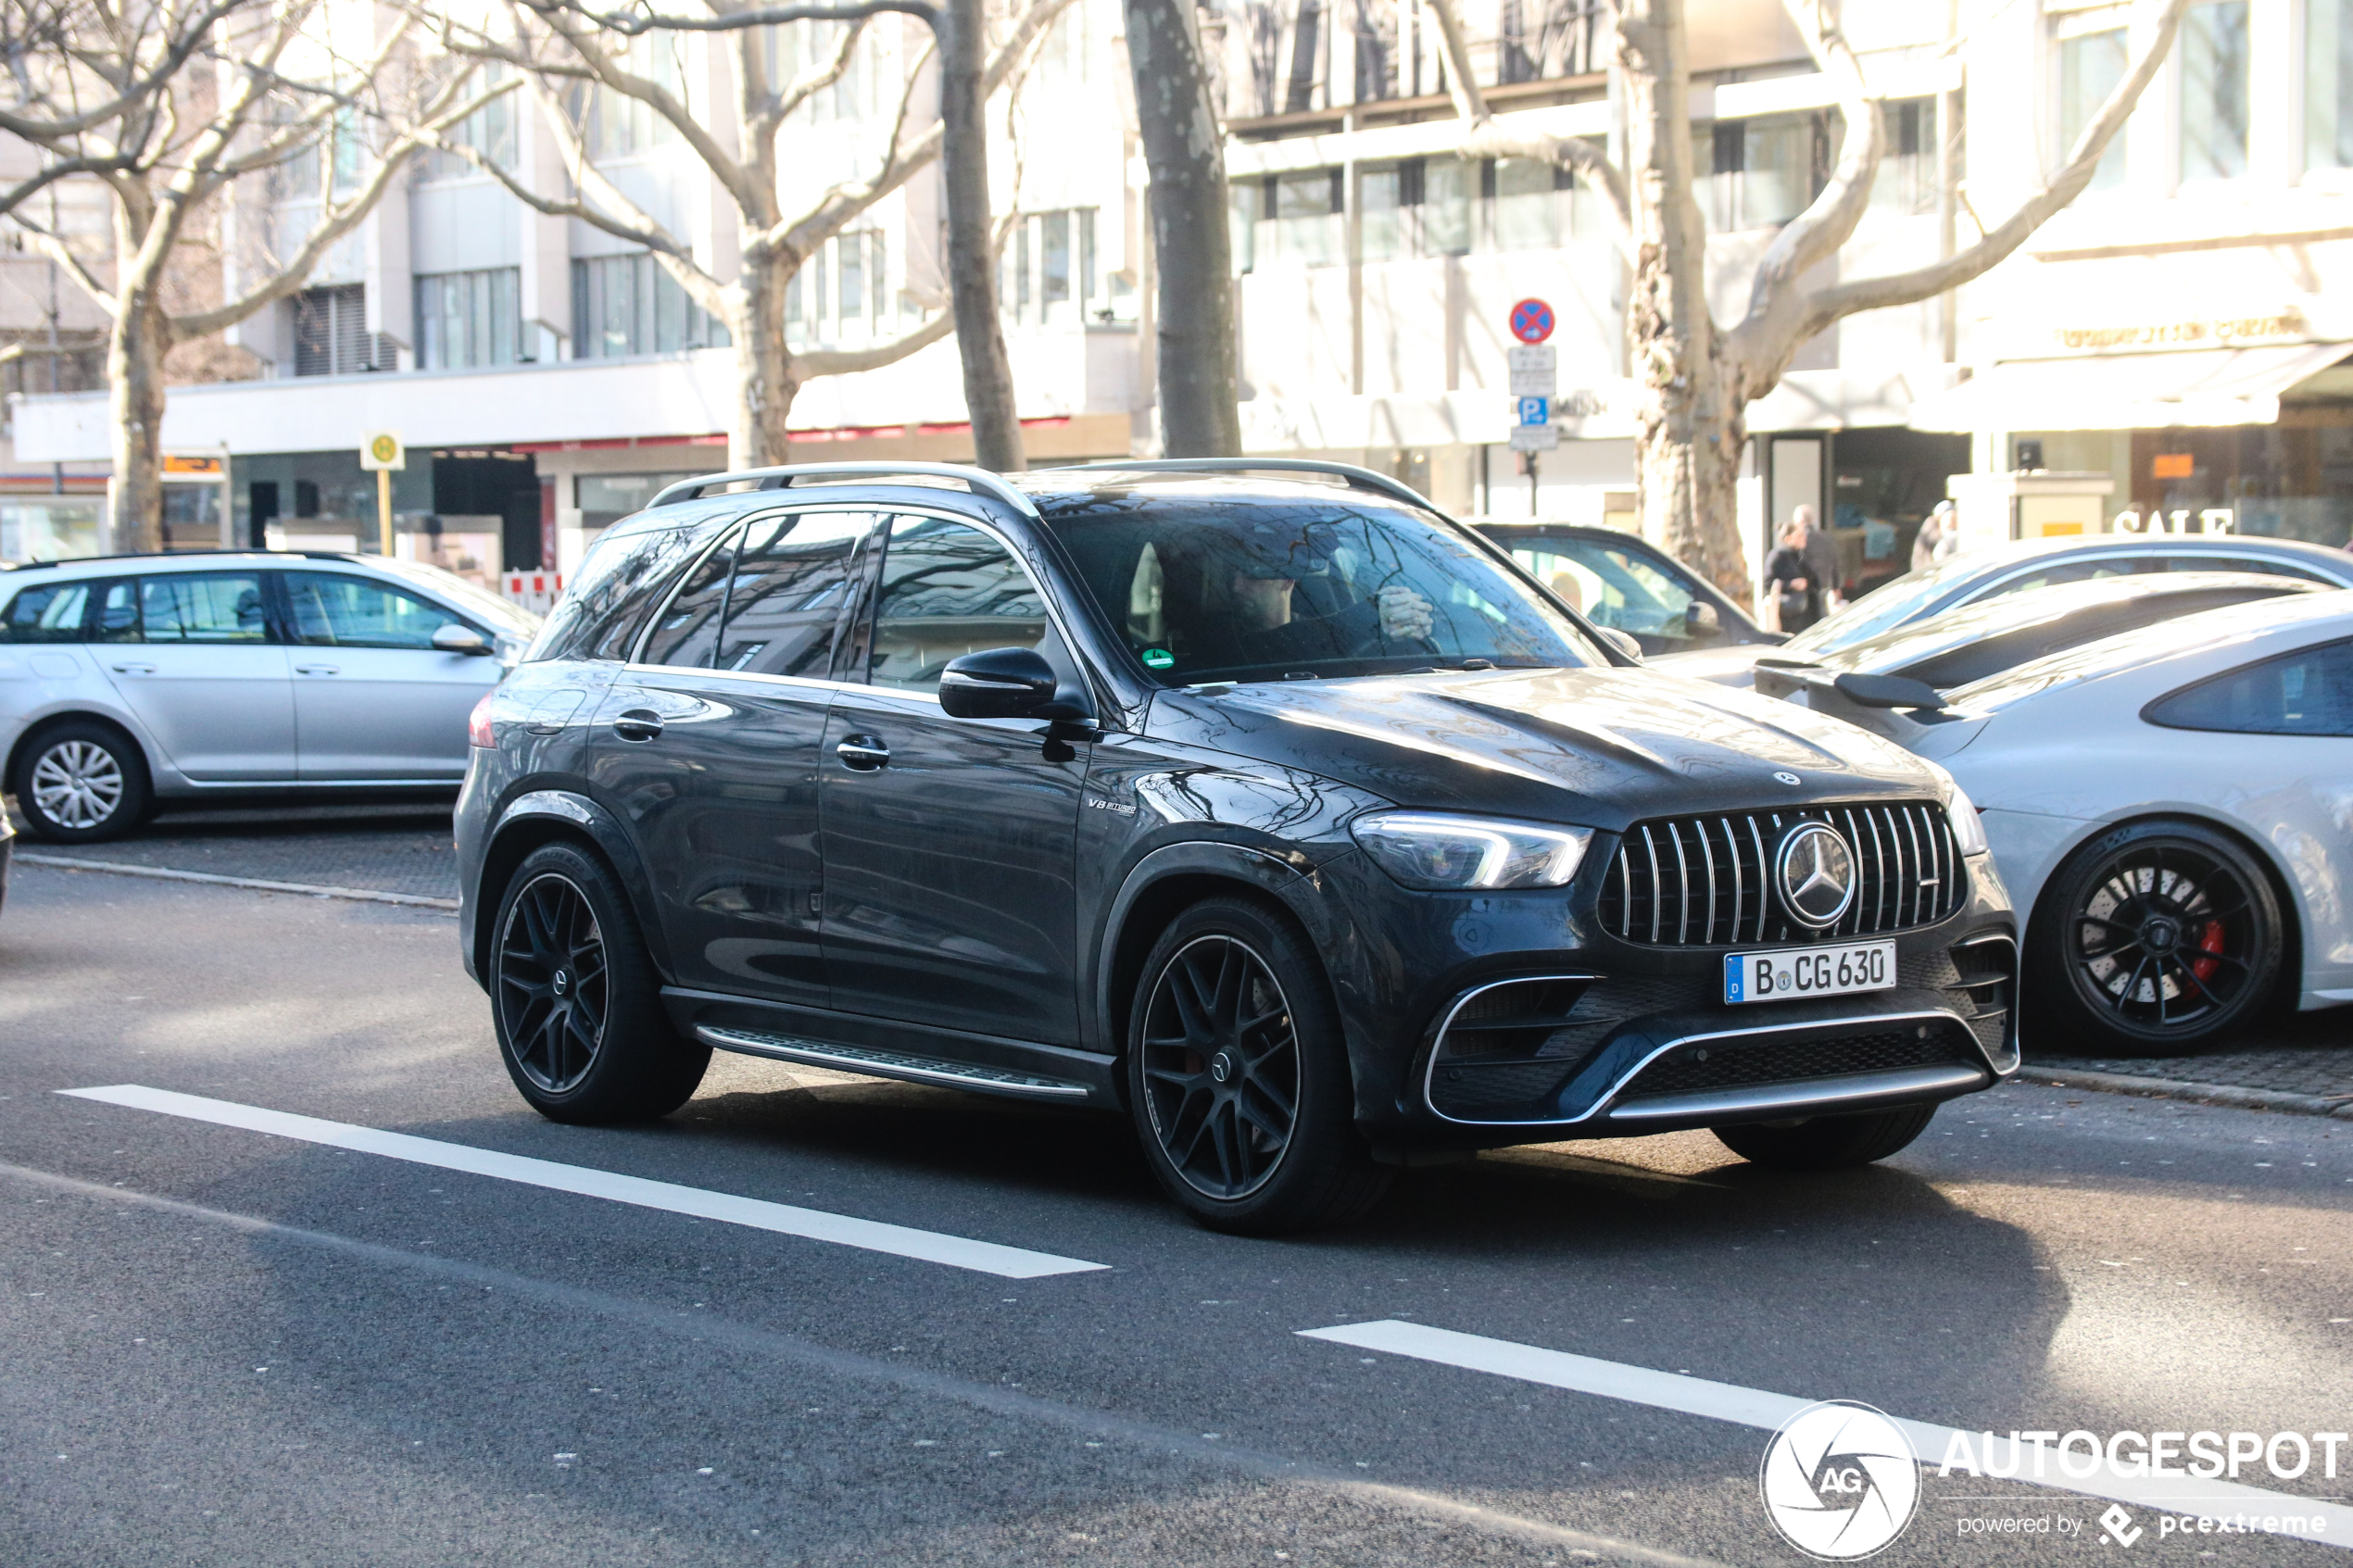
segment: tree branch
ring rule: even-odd
[[[182,340],[208,335],[233,326],[301,288],[325,253],[367,217],[411,155],[423,144],[424,138],[459,121],[509,89],[505,83],[452,107],[450,100],[462,91],[468,78],[461,73],[446,85],[429,101],[424,124],[401,132],[380,156],[371,178],[340,205],[330,200],[322,205],[321,219],[297,252],[272,278],[238,298],[213,308],[170,318],[171,331]]]
[[[1495,122],[1479,87],[1455,0],[1424,0],[1438,24],[1446,62],[1447,86],[1458,116],[1466,123],[1460,149],[1466,157],[1520,158],[1569,169],[1600,194],[1614,222],[1614,237],[1622,252],[1630,253],[1633,231],[1630,198],[1623,174],[1601,149],[1583,138],[1508,132]]]
[[[216,0],[189,20],[184,31],[171,37],[161,58],[145,76],[121,86],[113,98],[94,107],[75,112],[58,120],[44,120],[0,109],[0,131],[43,145],[86,132],[127,113],[167,84],[201,45],[215,25],[247,4],[249,0]]]
[[[955,326],[953,312],[942,311],[919,328],[889,343],[858,350],[810,350],[794,353],[793,365],[804,380],[824,376],[852,373],[882,368],[896,362],[951,334]]]
[[[924,0],[869,0],[849,5],[802,5],[706,17],[595,11],[575,0],[524,0],[542,15],[556,11],[569,12],[606,31],[635,37],[651,31],[698,31],[710,32],[734,31],[805,20],[860,21],[880,14],[896,13],[915,17],[937,30],[938,8]]]
[[[1793,311],[1794,342],[1802,343],[1839,319],[1866,310],[1911,304],[1945,293],[1986,272],[2011,255],[2030,235],[2090,185],[2104,153],[2123,126],[2172,45],[2190,0],[2145,0],[2145,8],[2157,10],[2151,39],[2079,137],[2061,172],[1975,243],[1948,258],[1905,272],[1831,285],[1805,297]]]
[[[868,182],[833,186],[799,219],[784,220],[761,238],[766,245],[782,246],[803,256],[940,155],[944,126],[937,119],[902,153],[894,148],[877,175]],[[980,84],[984,99],[999,91],[1026,50],[1073,0],[1033,0],[1009,37],[990,59]]]
[[[562,39],[607,88],[648,105],[675,130],[737,201],[749,211],[759,211],[756,183],[742,164],[721,144],[709,127],[661,84],[622,68],[581,31],[561,20],[562,8],[544,0],[513,0],[513,4],[540,15],[552,32]]]
[[[38,247],[109,317],[119,316],[120,309],[112,291],[100,282],[57,234],[19,218],[18,224],[35,238]]]
[[[57,181],[77,174],[119,172],[134,169],[137,161],[133,156],[117,153],[102,157],[71,158],[51,165],[0,195],[0,215],[10,214],[24,201]]]

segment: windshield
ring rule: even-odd
[[[1983,561],[1958,558],[1897,578],[1790,638],[1768,657],[1803,659],[1840,649],[1894,628],[1925,612],[1935,600],[1962,579],[1982,569]]]
[[[453,572],[436,567],[393,558],[375,558],[371,563],[382,570],[402,576],[476,614],[497,627],[527,636],[538,630],[542,618]]]
[[[1049,513],[1046,523],[1074,559],[1107,623],[1121,633],[1139,662],[1164,685],[1388,674],[1442,668],[1557,668],[1607,663],[1577,626],[1530,585],[1462,535],[1427,514],[1365,504],[1122,495],[1101,495]]]
[[[1715,646],[1727,642],[1730,631],[1717,608],[1683,572],[1632,547],[1573,535],[1530,535],[1522,533],[1497,535],[1520,565],[1598,625],[1634,635],[1646,657]]]

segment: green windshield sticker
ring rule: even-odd
[[[1153,647],[1143,650],[1140,656],[1142,661],[1149,669],[1163,670],[1173,667],[1176,661],[1174,654],[1165,648]]]

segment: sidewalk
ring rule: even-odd
[[[2274,1109],[2353,1116],[2353,1009],[2338,1008],[2268,1021],[2216,1047],[2195,1055],[2161,1058],[2078,1057],[2028,1052],[2025,1077],[2046,1072],[2077,1086],[2200,1098]]]

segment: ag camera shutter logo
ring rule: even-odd
[[[1820,1561],[1845,1562],[1869,1557],[1894,1541],[1911,1521],[1919,1500],[1919,1460],[1907,1437],[1889,1416],[1870,1406],[1850,1401],[1829,1401],[1809,1406],[1783,1424],[1768,1444],[1760,1471],[1760,1491],[1766,1512],[1779,1532],[1799,1550]]]

